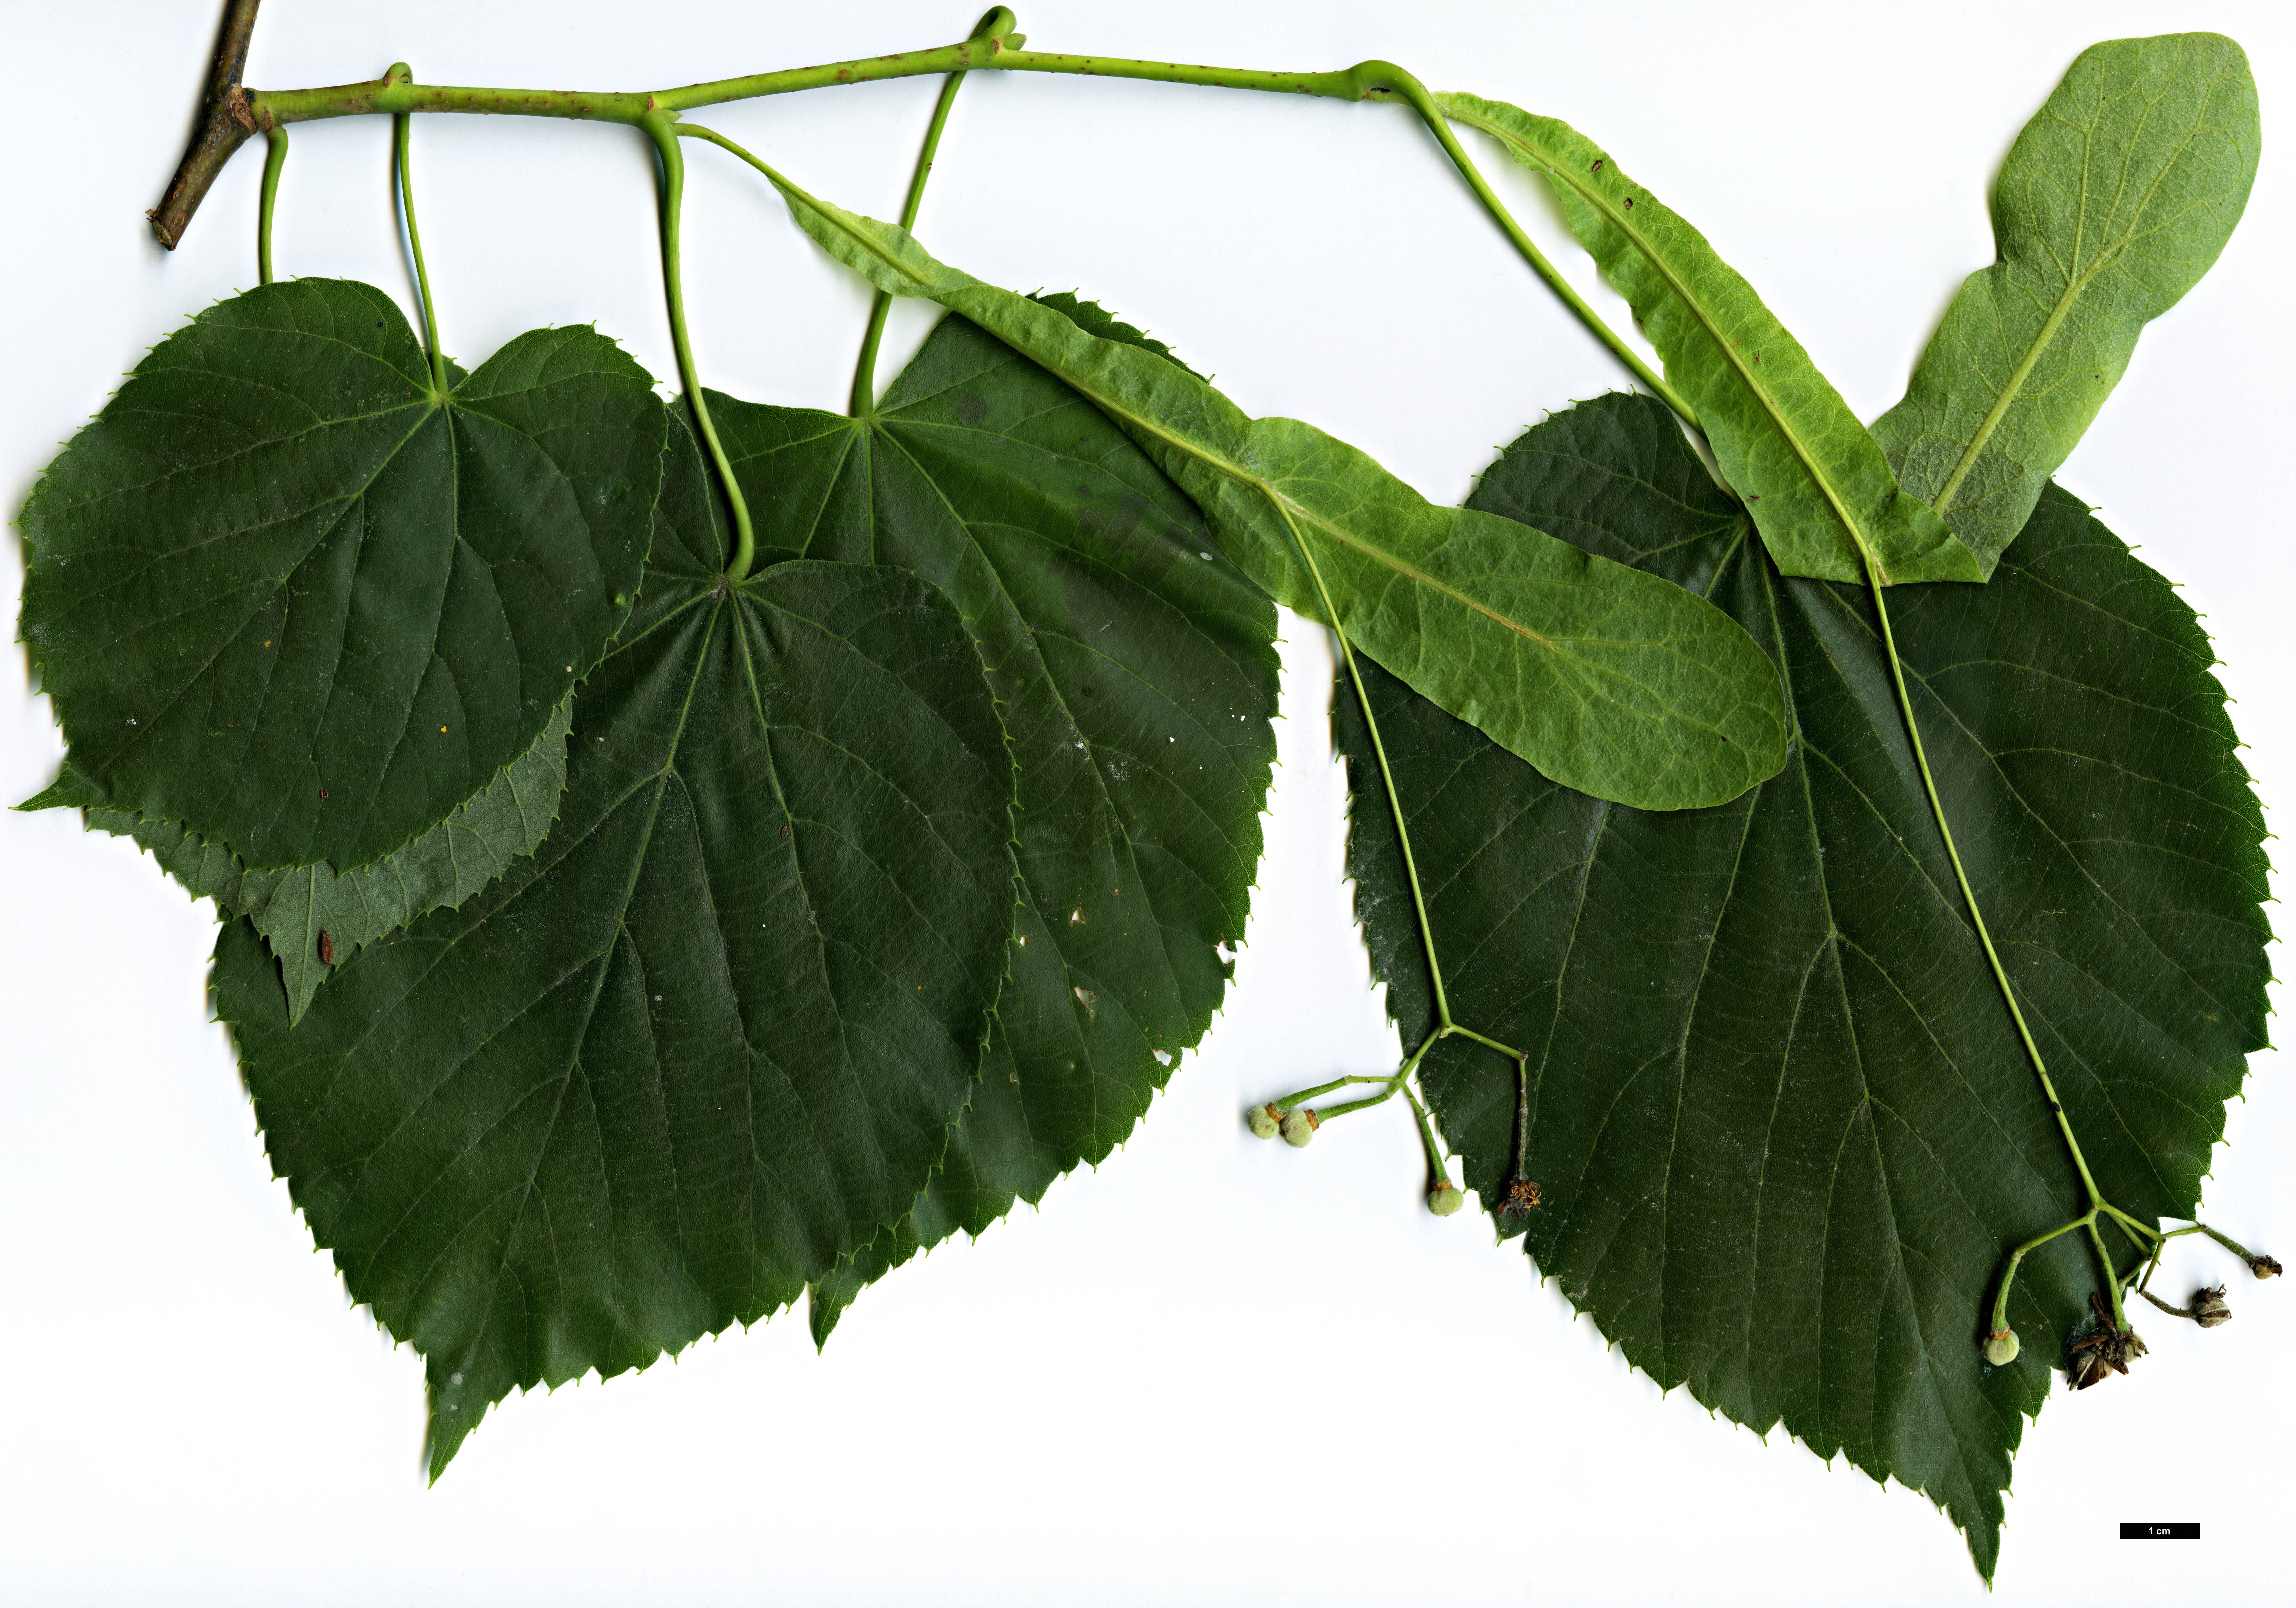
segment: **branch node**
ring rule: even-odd
[[[173,250],[215,178],[237,148],[258,128],[241,80],[259,0],[229,0],[219,32],[201,113],[183,158],[158,207],[147,212],[155,235],[165,248]]]

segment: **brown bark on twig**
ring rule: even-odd
[[[158,208],[146,213],[161,244],[172,251],[223,165],[256,128],[241,82],[259,0],[228,0],[199,120],[185,152]]]

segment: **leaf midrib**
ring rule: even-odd
[[[1163,443],[1194,458],[1247,489],[1260,494],[1284,513],[1373,558],[1405,578],[1415,581],[1562,657],[1576,657],[1562,653],[1553,640],[1432,577],[1389,551],[1356,536],[1282,492],[1276,484],[1206,447],[1161,427],[1070,373],[1063,373],[1060,378],[1102,409],[1124,420]]]
[[[1828,1179],[1829,1224],[1836,1219],[1831,1207],[1841,1177],[1841,1158],[1863,1117],[1876,1180],[1882,1191],[1891,1251],[1890,1276],[1897,1294],[1915,1318],[1910,1333],[1920,1360],[1920,1376],[1952,1440],[1954,1471],[1961,1476],[1972,1507],[1987,1482],[1972,1478],[1971,1453],[1947,1405],[1948,1396],[1939,1381],[1931,1340],[1920,1323],[1921,1305],[1905,1266],[1906,1247],[1892,1172],[1880,1138],[1875,1112],[1885,1112],[1910,1132],[1910,1126],[1876,1095],[1869,1072],[1865,1040],[1842,957],[1849,950],[1861,954],[1885,979],[1895,980],[1878,958],[1854,944],[1839,920],[1830,866],[1817,825],[1820,812],[1811,783],[1811,767],[1817,758],[1832,759],[1805,739],[1800,775],[1801,818],[1808,826],[1808,848],[1825,907],[1828,933],[1819,949],[1833,956],[1830,970],[1854,1060],[1855,1077],[1862,1096],[1861,1108],[1846,1121]],[[1785,654],[1784,613],[1777,593],[1780,578],[1774,565],[1766,565],[1759,571],[1783,658]],[[1878,1397],[1866,1423],[1866,1442],[1877,1462],[1888,1463],[1890,1453]],[[1914,866],[1918,876],[1943,902],[1944,895],[1910,845],[1898,838],[1898,849]],[[1825,1423],[1824,1391],[1827,1371],[1822,1365],[1817,1371],[1816,1408],[1819,1427]],[[1956,1062],[1947,1058],[1970,1095],[2002,1130],[1998,1117],[1977,1094]],[[1882,813],[1837,766],[1836,773],[1878,817]],[[1819,1289],[1825,1290],[1824,1260],[1833,1251],[1833,1235],[1828,1232],[1821,1255]],[[2011,1147],[2030,1169],[2032,1163],[2021,1146]],[[1791,676],[1782,676],[1790,702],[1793,697]],[[1869,1465],[1849,1453],[1861,1468]],[[1838,1443],[1848,1452],[1846,1435]],[[1878,1365],[1880,1346],[1874,1351]]]
[[[2169,173],[2191,148],[2206,115],[2209,97],[2204,94],[2194,120],[2174,153],[2161,162],[2136,207],[2128,214],[2130,222],[2120,236],[2086,269],[2069,275],[2067,286],[1969,444],[1931,507],[1942,518],[2014,402],[2021,396],[2025,383],[2079,299],[2099,276],[2121,260],[2144,232],[2136,227]],[[2073,256],[2077,263],[2081,257],[2080,236],[2086,233],[2090,195],[2087,153],[2093,144],[2096,120],[2094,117],[2081,129],[2083,146],[2081,199]]]
[[[651,784],[663,791],[674,772],[676,754],[708,652],[709,638],[718,628],[719,619],[715,615],[702,626],[703,638],[694,648],[696,668],[680,703],[677,730],[671,734],[660,768],[644,776],[607,802],[580,837],[565,844],[561,852],[545,863],[538,855],[533,858],[534,874],[507,896],[505,905],[522,896],[594,836],[598,828],[618,813],[625,802]],[[604,950],[582,960],[554,981],[538,997],[545,997],[564,981],[564,977],[603,960],[627,931],[627,910],[636,884],[637,870],[650,853],[653,829],[651,816],[659,812],[660,798],[659,790],[642,842],[633,857],[633,871],[623,894],[611,936]],[[378,1011],[363,1033],[336,1058],[338,1075],[386,1023],[390,1012]],[[440,948],[438,957],[409,983],[401,998],[439,969],[464,939],[480,931],[482,923],[475,923]],[[521,1018],[533,1005],[525,1006],[447,1071],[451,1074],[470,1062],[505,1029]],[[362,1166],[394,1137],[399,1129],[395,1128],[358,1160]],[[443,1084],[443,1080],[424,1094],[424,1103]],[[332,1092],[332,1079],[321,1090],[321,1098]],[[708,601],[709,594],[704,593],[692,602]],[[570,744],[575,734],[570,727]],[[396,1234],[398,1224],[389,1232]]]
[[[933,475],[906,443],[900,441],[895,429],[955,430],[980,433],[974,427],[938,420],[902,418],[898,412],[882,414],[873,427],[906,459],[915,472],[933,491],[949,519],[965,533],[965,539],[982,561],[984,572],[994,578],[999,594],[1023,626],[1029,655],[1072,731],[1080,738],[1087,735],[1073,705],[1046,664],[1037,641],[1047,633],[1032,623],[1014,596],[1004,570],[972,535],[972,527],[950,503]],[[1164,693],[1134,670],[1073,631],[1059,631],[1053,635],[1093,655],[1128,682],[1144,688],[1216,751],[1229,752],[1228,743],[1185,703]],[[1134,874],[1139,874],[1136,849],[1104,775],[1097,765],[1092,767],[1099,795],[1109,808],[1109,816],[1123,837],[1127,856],[1134,861]],[[1182,799],[1229,849],[1240,873],[1250,871],[1225,825],[1190,794]],[[1077,562],[1100,568],[1108,567],[1076,547],[1064,546],[1061,549]],[[1070,458],[1090,471],[1100,472],[1100,466],[1085,460]],[[1190,632],[1201,636],[1200,628],[1193,619],[1187,622]],[[1136,762],[1145,763],[1145,755],[1129,754]]]
[[[1602,195],[1579,182],[1575,170],[1522,138],[1463,108],[1447,105],[1443,109],[1448,117],[1532,153],[1550,174],[1564,180],[1630,242],[1699,323],[1714,347],[1755,398],[1827,503],[1864,562],[1886,583],[1888,578],[1862,529],[1769,391],[1731,346],[1697,297],[1693,296],[1644,234]]]
[[[1552,651],[1558,651],[1547,638],[1407,564],[1395,555],[1347,532],[1287,497],[1273,483],[1207,447],[1162,428],[1096,389],[1078,375],[1063,371],[1059,377],[1111,416],[1119,417],[1167,445],[1194,458],[1241,485],[1259,492],[1279,506],[1397,571]],[[842,235],[922,287],[931,284],[933,280],[900,262],[861,232],[849,226],[841,217],[806,197],[816,217],[836,227]]]
[[[546,1156],[567,1090],[581,1071],[581,1049],[603,989],[607,969],[614,948],[627,938],[636,950],[636,939],[627,931],[627,911],[651,852],[656,825],[663,802],[672,784],[684,785],[677,771],[676,761],[694,697],[709,664],[710,639],[725,626],[729,600],[704,591],[675,612],[681,613],[694,602],[713,603],[710,619],[702,626],[702,639],[693,646],[694,669],[680,703],[677,725],[668,743],[660,767],[640,780],[612,800],[594,822],[592,832],[610,819],[631,797],[651,786],[654,795],[648,809],[648,822],[640,837],[640,845],[632,857],[630,874],[625,882],[613,928],[603,948],[570,969],[568,976],[586,966],[596,969],[593,983],[584,1008],[581,1024],[574,1033],[567,1062],[552,1080],[556,1085],[559,1107],[554,1112],[551,1128],[536,1152],[534,1167],[524,1185],[504,1189],[495,1198],[501,1199],[522,1188],[526,1198],[519,1208],[522,1217],[526,1202],[530,1201],[542,1161]],[[405,1227],[429,1192],[426,1187],[414,1199],[368,1253],[370,1260],[379,1258]],[[449,1069],[449,1076],[457,1072],[535,1007],[531,1004],[521,1009]],[[359,1161],[361,1166],[379,1152],[443,1089],[447,1079],[443,1079],[426,1092],[422,1101],[410,1110],[406,1118]],[[441,950],[439,959],[423,971],[424,979],[438,969],[464,936],[478,930],[475,925]],[[419,1291],[452,1246],[443,1246],[426,1266],[415,1286]],[[467,1156],[501,1125],[497,1120],[474,1137],[461,1153]],[[818,944],[826,944],[817,920],[812,919],[810,898],[808,901],[808,923],[812,926]],[[536,1003],[549,997],[563,981],[562,976],[539,995]],[[746,647],[737,625],[731,629],[732,639],[739,646]],[[674,1200],[678,1192],[673,1155],[671,1191]],[[752,1057],[758,1054],[757,1047],[748,1042],[745,1031],[744,1052]],[[752,1155],[756,1156],[754,1120],[749,1125]],[[473,1353],[484,1334],[484,1324],[479,1335],[472,1338],[471,1350]],[[497,1266],[496,1277],[508,1270],[507,1257]],[[829,973],[824,952],[819,958],[824,978]],[[537,876],[521,887],[521,894],[541,879]],[[770,730],[759,709],[760,726]],[[746,650],[742,657],[745,669],[750,668]],[[342,1060],[347,1063],[352,1052],[347,1052]],[[586,833],[581,841],[586,841],[593,833]],[[841,1037],[843,1021],[841,1012],[839,1020]],[[568,845],[570,853],[579,843]],[[367,1036],[364,1034],[358,1045],[364,1044]],[[778,797],[778,774],[775,780]],[[750,682],[754,690],[753,673]],[[800,887],[805,886],[800,876]]]

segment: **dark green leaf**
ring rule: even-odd
[[[793,556],[898,564],[947,593],[979,645],[1018,760],[1020,861],[1025,885],[1009,980],[980,1089],[915,1210],[860,1259],[816,1284],[810,1306],[817,1336],[866,1280],[960,1228],[976,1234],[1069,1169],[1102,1160],[1130,1130],[1219,1004],[1230,968],[1216,951],[1244,931],[1273,752],[1277,678],[1274,607],[1215,548],[1195,508],[1119,431],[1074,391],[963,319],[945,319],[873,413],[862,419],[711,397],[710,408],[758,521],[761,548]],[[1136,338],[1097,309],[1061,298],[1055,311]]]
[[[573,707],[570,698],[559,709],[536,745],[476,796],[405,849],[340,875],[324,865],[249,870],[226,849],[204,841],[176,823],[151,822],[99,805],[86,810],[90,827],[132,837],[195,897],[213,898],[225,918],[246,916],[278,959],[292,1022],[299,1020],[332,966],[345,964],[359,949],[434,909],[455,907],[540,845],[554,821],[565,784],[567,737]]]
[[[972,320],[1067,382],[1125,428],[1201,507],[1239,567],[1280,602],[1319,621],[1330,614],[1300,554],[1309,549],[1349,637],[1447,709],[1478,725],[1507,748],[1590,791],[1652,808],[1680,808],[1730,800],[1779,768],[1784,742],[1775,672],[1740,628],[1680,588],[1473,510],[1436,508],[1362,453],[1296,420],[1249,418],[1203,381],[1154,353],[1088,334],[1062,315],[938,263],[904,230],[842,211],[783,184],[795,218],[825,249],[891,293],[930,298]]]
[[[1907,490],[1929,502],[1990,570],[2123,373],[2144,324],[2174,306],[2215,261],[2242,215],[2257,168],[2259,138],[2257,92],[2243,52],[2230,38],[2202,33],[2104,42],[2085,50],[2009,152],[1992,200],[1999,260],[1966,279],[1915,370],[1905,398],[1873,426]]]
[[[1442,94],[1435,99],[1451,119],[1491,135],[1520,163],[1550,179],[1565,220],[1614,288],[1626,298],[1663,361],[1667,378],[1695,410],[1727,482],[1744,495],[1773,560],[1788,575],[1864,581],[1864,554],[1870,553],[1886,582],[1983,579],[1985,572],[1934,513],[1901,491],[1885,455],[1805,350],[1698,231],[1622,173],[1608,154],[1565,123],[1469,94]]]
[[[2005,1252],[2084,1208],[2075,1173],[1976,941],[1914,767],[1864,589],[1781,576],[1728,504],[1708,489],[1658,403],[1613,396],[1530,431],[1482,480],[1478,501],[1696,587],[1734,612],[1779,659],[1796,723],[1793,754],[1782,775],[1726,808],[1660,816],[1564,790],[1382,675],[1371,695],[1406,809],[1453,1011],[1464,1024],[1530,1052],[1529,1169],[1546,1194],[1524,1236],[1539,1268],[1653,1377],[1759,1431],[1779,1423],[1813,1448],[1924,1491],[1945,1506],[1990,1575],[2012,1452],[2095,1281],[2075,1235],[2028,1259],[2012,1302],[2025,1352],[2011,1367],[1986,1368],[1978,1342]],[[1927,746],[1970,874],[2090,1164],[2110,1200],[2144,1218],[2189,1212],[2247,1052],[2264,1043],[2262,828],[2200,627],[2172,589],[2062,491],[2050,490],[1989,586],[1897,588],[1891,610]],[[1339,726],[1356,792],[1351,859],[1365,929],[1408,1044],[1432,1014],[1390,817],[1345,688]],[[1516,1098],[1513,1063],[1449,1039],[1430,1057],[1423,1077],[1444,1129],[1488,1202],[1509,1170]]]
[[[434,1477],[488,1407],[514,1387],[636,1368],[703,1333],[768,1315],[909,1209],[972,1092],[1005,965],[1013,914],[1013,767],[978,654],[950,604],[925,582],[890,568],[807,562],[777,564],[729,587],[690,436],[673,440],[682,527],[664,530],[646,573],[647,611],[578,694],[561,818],[538,851],[466,903],[374,944],[341,968],[291,1032],[275,977],[250,926],[226,927],[215,970],[217,1014],[232,1024],[274,1161],[357,1299],[426,1358],[432,1395],[430,1463]]]
[[[251,866],[362,866],[412,841],[530,749],[563,699],[621,626],[638,580],[660,472],[664,412],[644,370],[611,341],[586,328],[521,334],[440,399],[413,333],[390,298],[362,283],[305,278],[222,301],[157,348],[34,488],[21,517],[31,551],[22,628],[70,741],[72,763],[118,808],[146,819],[176,821]]]

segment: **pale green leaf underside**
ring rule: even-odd
[[[1449,119],[1495,137],[1515,161],[1549,178],[1566,222],[1615,289],[1624,296],[1662,359],[1666,376],[1694,409],[1727,483],[1743,497],[1773,559],[1787,575],[1863,582],[1869,554],[1885,584],[1930,580],[1982,580],[1985,572],[1939,518],[1901,489],[1881,448],[1793,337],[1698,231],[1622,173],[1606,153],[1566,123],[1470,94],[1445,94],[1435,97]]]
[[[2240,45],[2215,33],[2104,41],[2084,51],[2008,152],[1993,200],[1998,261],[1965,279],[1914,373],[1905,398],[1873,426],[1907,491],[1928,501],[1990,570],[2122,374],[2145,324],[2172,308],[2217,259],[2242,215],[2257,168],[2259,136],[2257,90]]]
[[[1250,419],[1206,382],[1150,350],[1093,337],[1059,313],[939,264],[903,229],[847,213],[783,184],[797,222],[832,254],[891,293],[930,298],[972,320],[1069,384],[1119,423],[1205,512],[1230,558],[1279,602],[1319,620],[1327,615],[1299,547],[1310,546],[1348,636],[1416,688],[1513,751],[1590,792],[1655,809],[1723,802],[1774,774],[1784,761],[1783,715],[1775,672],[1741,627],[1679,587],[1475,511],[1436,507],[1357,450],[1293,419]]]
[[[558,710],[537,743],[476,796],[412,844],[374,863],[340,874],[325,865],[249,869],[221,846],[205,842],[176,823],[152,822],[99,805],[86,809],[88,825],[118,835],[130,835],[195,897],[213,898],[224,917],[248,916],[279,962],[291,1021],[299,1021],[332,966],[345,964],[359,949],[434,909],[454,908],[537,849],[551,828],[565,783],[567,740],[572,709],[570,697]],[[323,932],[331,959],[321,956]]]

